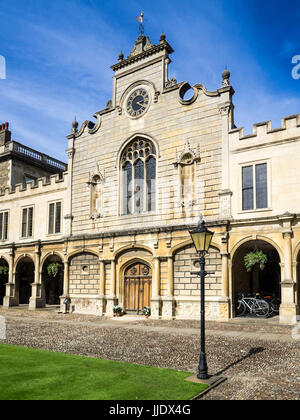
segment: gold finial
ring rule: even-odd
[[[141,35],[145,34],[144,33],[144,23],[143,25],[144,19],[144,14],[145,13],[141,12],[141,15],[136,18],[139,23],[140,23],[139,27]]]

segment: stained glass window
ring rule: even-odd
[[[149,158],[146,163],[147,183],[147,211],[154,211],[156,206],[156,199],[155,201],[156,195],[156,160],[152,157]]]
[[[152,143],[142,138],[139,138],[132,141],[124,150],[121,160],[122,164],[123,202],[122,214],[139,214],[145,212],[155,211],[156,203],[156,149]]]
[[[131,163],[127,162],[123,169],[123,199],[124,197],[123,206],[123,210],[124,214],[130,214],[132,206],[131,201],[132,193],[131,195],[132,183],[132,167]]]

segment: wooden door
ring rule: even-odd
[[[145,306],[150,307],[150,303],[152,290],[152,273],[151,268],[147,265],[143,263],[135,263],[128,268],[125,272],[124,281],[124,310],[127,312],[133,312],[139,314]]]

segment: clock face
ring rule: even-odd
[[[139,88],[132,92],[129,97],[127,101],[127,110],[128,114],[132,117],[138,117],[145,113],[148,108],[150,102],[150,98],[148,92],[143,88]]]

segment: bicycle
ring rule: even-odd
[[[269,311],[269,315],[273,314],[274,313],[279,313],[279,309],[281,302],[279,298],[270,295],[260,294],[255,295],[261,299],[261,300],[265,300],[268,304],[270,309]]]
[[[238,299],[236,306],[236,315],[238,316],[242,316],[247,312],[251,313],[249,314],[254,314],[258,317],[266,317],[269,315],[270,311],[270,306],[265,300],[256,298],[257,297],[247,297],[243,294],[240,299]]]

